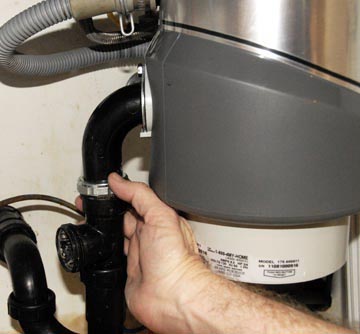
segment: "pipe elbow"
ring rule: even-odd
[[[108,175],[112,172],[116,172],[121,173],[122,161],[122,143],[125,137],[131,129],[142,123],[141,92],[141,84],[136,84],[119,89],[103,101],[96,109],[92,115],[88,123],[84,134],[83,143],[83,155],[84,177],[85,181],[93,183],[106,182]]]
[[[47,285],[45,273],[41,257],[35,242],[25,235],[21,234],[14,234],[7,237],[3,247],[4,251],[5,262],[6,262],[10,273],[13,286],[14,296],[18,301],[27,305],[42,303],[46,301],[47,297]]]
[[[19,322],[26,334],[75,334],[62,326],[54,317],[56,308],[55,295],[52,291],[48,289],[45,272],[40,253],[37,247],[35,234],[30,227],[24,220],[20,212],[11,207],[0,207],[0,260],[5,261],[9,270],[13,287],[13,292],[10,296],[8,302],[8,308],[10,316]]]

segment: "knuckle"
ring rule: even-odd
[[[178,216],[174,210],[164,205],[165,206],[158,207],[160,206],[152,207],[150,208],[144,217],[146,222],[150,223],[156,221],[162,221],[165,219],[168,221],[176,221],[178,218]]]

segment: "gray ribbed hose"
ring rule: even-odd
[[[63,73],[93,65],[106,63],[113,60],[125,58],[135,58],[144,57],[146,51],[149,43],[135,45],[131,43],[119,45],[105,46],[98,46],[87,48],[81,48],[65,52],[62,52],[49,55],[24,55],[15,53],[17,47],[24,43],[28,38],[49,27],[61,22],[72,18],[71,8],[69,0],[46,0],[27,9],[16,16],[3,25],[0,29],[0,65],[5,67],[10,71],[28,75],[46,76]]]

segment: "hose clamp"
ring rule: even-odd
[[[125,31],[123,15],[121,14],[119,14],[119,21],[121,34],[126,37],[128,37],[132,35],[135,31],[135,27],[134,18],[132,13],[129,14],[125,16],[127,16],[127,20],[130,24],[130,31]]]
[[[85,196],[96,197],[111,197],[114,195],[107,182],[99,183],[90,183],[85,181],[83,177],[80,177],[77,184],[77,189],[80,194]]]

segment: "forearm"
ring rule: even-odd
[[[221,277],[209,274],[207,281],[203,286],[196,298],[191,301],[184,301],[183,306],[183,313],[186,320],[187,328],[194,334],[210,333],[215,334],[227,334],[232,333],[243,334],[296,334],[349,334],[354,332],[326,322],[288,306],[272,300],[250,291],[244,287],[236,285]]]

